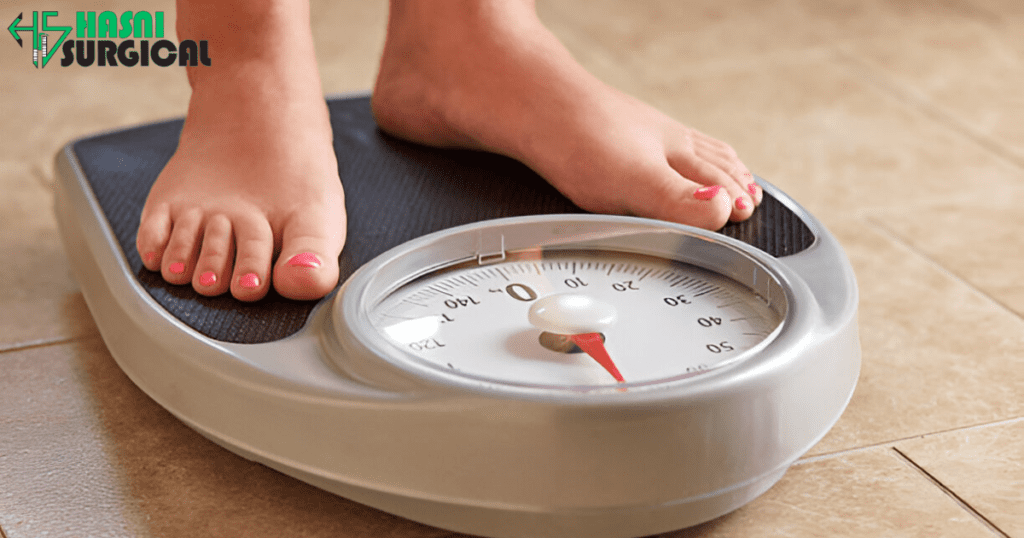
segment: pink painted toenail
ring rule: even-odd
[[[184,263],[180,262],[176,262],[168,265],[168,270],[172,273],[176,274],[180,274],[184,273],[185,269]]]
[[[211,271],[208,271],[201,274],[199,280],[200,285],[205,286],[211,286],[217,282],[217,277],[215,273]]]
[[[757,184],[755,183],[749,183],[747,187],[748,192],[750,193],[752,197],[757,195]]]
[[[741,197],[736,199],[736,207],[741,210],[745,210],[748,207],[746,202],[744,198]]]
[[[260,287],[260,280],[258,276],[254,273],[248,273],[240,277],[239,284],[243,287],[252,289]]]
[[[158,255],[154,252],[149,252],[144,255],[143,259],[146,264],[150,264],[154,262],[157,256]]]
[[[312,268],[316,268],[320,267],[322,263],[316,255],[307,252],[305,253],[298,254],[289,259],[287,263],[290,266],[299,266]]]
[[[709,186],[698,189],[694,192],[694,197],[699,200],[711,200],[717,195],[721,188],[721,186],[716,185],[714,186]]]

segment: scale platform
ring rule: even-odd
[[[736,447],[718,455],[728,470],[691,469],[701,479],[661,498],[625,489],[602,494],[591,476],[574,476],[550,487],[529,483],[501,492],[491,485],[517,480],[516,458],[480,458],[473,454],[474,432],[453,432],[449,416],[482,411],[476,428],[482,448],[518,431],[515,423],[526,422],[524,437],[542,422],[548,433],[566,418],[565,409],[586,414],[580,425],[608,409],[619,422],[638,412],[655,422],[672,403],[646,398],[630,403],[627,410],[545,397],[512,397],[505,411],[521,408],[529,420],[503,418],[503,400],[478,401],[457,391],[439,399],[421,387],[406,392],[384,389],[362,377],[341,375],[330,357],[332,344],[319,334],[331,325],[338,289],[319,301],[291,301],[270,292],[262,301],[244,305],[228,295],[211,298],[196,294],[190,286],[171,286],[144,267],[134,245],[141,212],[150,187],[175,150],[183,120],[171,120],[98,135],[71,142],[57,156],[56,215],[75,276],[109,350],[134,383],[183,422],[225,448],[334,493],[421,522],[458,531],[491,536],[637,536],[681,528],[725,514],[764,492],[837,421],[852,393],[861,363],[856,328],[856,285],[842,250],[820,223],[779,190],[761,179],[765,199],[752,218],[701,238],[746,244],[767,260],[785,260],[811,276],[807,287],[839,294],[816,305],[830,321],[824,330],[838,351],[832,359],[827,345],[820,359],[790,369],[794,379],[813,379],[807,394],[792,395],[793,409],[812,398],[820,410],[800,419],[800,427],[784,423],[790,410],[757,409],[765,422],[765,446]],[[427,148],[393,138],[376,128],[367,96],[328,99],[337,157],[348,206],[348,240],[340,259],[342,283],[377,256],[416,238],[457,227],[501,218],[584,213],[537,175],[517,161],[481,152]],[[523,444],[552,455],[574,441],[567,436]],[[681,454],[695,465],[722,447],[705,443],[704,456]],[[696,418],[685,430],[713,427],[712,419]],[[416,462],[391,447],[416,446]],[[436,439],[455,436],[461,444],[457,450]],[[672,420],[686,420],[701,408],[688,400],[688,415]],[[467,461],[492,468],[466,468]],[[491,473],[485,481],[468,475]],[[649,456],[637,451],[637,465]]]

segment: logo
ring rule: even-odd
[[[126,11],[119,15],[111,11],[97,12],[76,12],[76,23],[74,27],[55,23],[58,11],[33,11],[30,23],[21,12],[8,27],[8,31],[23,49],[26,37],[30,37],[32,45],[32,63],[37,68],[45,68],[59,51],[62,55],[60,66],[66,67],[76,63],[80,66],[148,66],[152,64],[163,67],[174,65],[185,66],[211,65],[207,40],[184,40],[177,44],[164,38],[164,12]],[[76,31],[73,39],[68,39],[72,31]]]

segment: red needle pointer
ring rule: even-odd
[[[583,333],[569,336],[573,342],[603,367],[620,383],[626,382],[610,357],[606,349],[599,333]]]

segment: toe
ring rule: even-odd
[[[278,293],[285,297],[298,300],[313,300],[321,298],[332,290],[338,282],[339,274],[338,257],[344,244],[346,227],[344,214],[334,215],[323,212],[308,212],[294,217],[287,222],[283,230],[281,254],[274,269],[273,284]]]
[[[686,151],[669,152],[667,156],[670,166],[685,178],[704,186],[719,186],[729,199],[730,206],[728,220],[741,221],[750,217],[758,199],[751,195],[750,185],[752,181],[743,173],[749,173],[745,166],[735,156],[735,152],[725,144],[717,141],[698,140]]]
[[[747,195],[749,201],[755,206],[759,205],[761,200],[761,190],[754,179],[753,175],[743,162],[739,158],[735,150],[727,144],[709,137],[697,144],[697,157],[710,163],[726,174],[740,189],[734,191],[729,184],[730,192],[734,192],[734,199],[741,194]]]
[[[748,171],[742,173],[743,178],[743,183],[745,183],[748,194],[750,195],[756,205],[760,205],[763,199],[763,189],[756,181],[752,173]]]
[[[210,296],[220,295],[228,291],[231,281],[231,271],[234,254],[234,244],[231,220],[223,215],[214,215],[207,220],[201,248],[192,279],[192,286],[200,294]]]
[[[657,177],[653,177],[649,184],[655,187],[641,190],[645,193],[641,200],[641,206],[633,209],[637,215],[685,224],[711,230],[718,230],[728,221],[733,211],[731,196],[722,185],[703,185],[689,180],[681,176],[674,170],[666,166],[663,170],[657,170]]]
[[[164,279],[169,283],[178,285],[186,284],[191,281],[199,246],[199,238],[202,232],[202,212],[196,209],[185,212],[172,222],[172,231],[166,248],[161,257],[161,272]]]
[[[242,301],[255,301],[264,297],[269,289],[269,279],[273,247],[273,235],[269,222],[258,213],[247,216],[239,217],[232,222],[234,233],[236,254],[230,288],[232,295]]]
[[[162,256],[166,248],[171,232],[171,223],[169,207],[165,204],[157,204],[152,209],[148,206],[143,210],[136,241],[137,250],[146,268],[151,271],[160,271]]]

